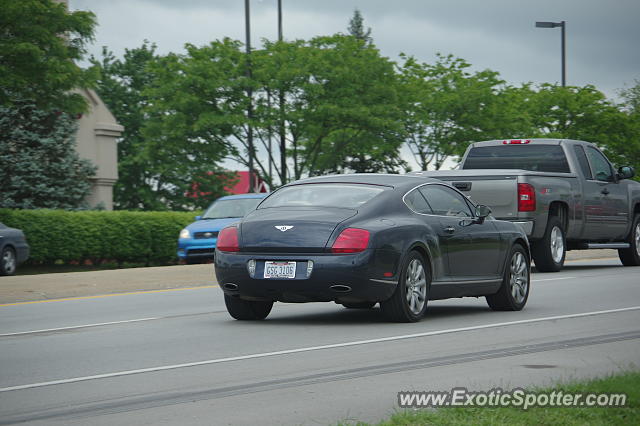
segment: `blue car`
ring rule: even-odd
[[[185,260],[187,264],[201,263],[208,259],[213,259],[218,235],[220,230],[230,224],[237,221],[253,210],[269,194],[265,193],[252,193],[250,194],[232,195],[219,198],[210,205],[202,216],[196,216],[196,221],[181,230],[178,241],[178,256],[180,260]]]

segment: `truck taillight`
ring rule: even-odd
[[[528,144],[532,141],[528,140],[515,139],[513,140],[505,140],[504,139],[503,144]]]
[[[216,245],[220,251],[229,252],[238,252],[239,250],[238,234],[236,225],[222,229],[219,234]]]
[[[523,212],[536,211],[536,199],[535,190],[533,186],[529,184],[524,183],[520,183],[518,186],[518,211]]]
[[[343,230],[335,241],[331,248],[331,253],[352,253],[361,252],[365,250],[369,242],[370,234],[367,230],[355,228],[347,228]]]

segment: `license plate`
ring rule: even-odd
[[[265,279],[274,278],[286,278],[290,279],[295,278],[296,268],[296,262],[265,261],[264,276]]]

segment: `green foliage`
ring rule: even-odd
[[[438,171],[446,158],[463,154],[469,142],[500,136],[512,130],[508,127],[513,125],[512,115],[518,116],[517,111],[508,110],[509,104],[500,103],[498,94],[504,82],[498,78],[498,73],[488,70],[472,73],[466,70],[471,66],[465,60],[450,55],[446,56],[439,55],[435,64],[418,63],[413,57],[404,56],[404,62],[399,68],[401,93],[404,104],[404,129],[408,145],[421,168],[425,171],[431,164]]]
[[[352,17],[349,22],[348,30],[349,34],[362,41],[368,44],[372,43],[371,28],[364,29],[364,19],[361,13],[358,9],[355,9]]]
[[[69,92],[73,89],[91,87],[97,75],[92,69],[83,70],[73,62],[82,58],[85,52],[85,45],[92,40],[96,17],[90,12],[78,11],[69,13],[64,5],[51,0],[0,0],[0,33],[0,95],[0,105],[12,106],[23,99],[36,99],[38,109],[57,109],[74,114],[86,110],[86,103],[79,94]]]
[[[290,151],[294,164],[293,177],[297,179],[306,174],[316,175],[334,172],[356,171],[361,172],[392,171],[405,164],[399,157],[399,148],[403,142],[400,123],[401,112],[396,87],[396,78],[392,62],[382,56],[376,47],[350,36],[335,35],[331,37],[317,37],[308,42],[266,44],[268,75],[278,75],[277,66],[284,61],[279,55],[286,54],[289,65],[287,78],[295,83],[283,88],[286,94],[285,119],[289,133]]]
[[[58,210],[20,210],[0,209],[0,221],[6,225],[22,229],[31,248],[30,263],[39,264],[53,264],[61,261],[66,263],[74,261],[81,262],[89,259],[96,264],[104,260],[123,262],[133,262],[149,264],[159,264],[170,263],[176,259],[177,242],[178,234],[183,227],[193,221],[193,213],[168,212],[88,211],[74,212]]]
[[[376,424],[380,426],[429,425],[463,425],[467,424],[492,426],[505,425],[569,425],[573,426],[590,425],[630,425],[640,423],[640,372],[628,372],[609,377],[558,385],[553,388],[534,389],[534,391],[548,393],[562,391],[565,395],[569,393],[594,394],[608,393],[613,394],[625,393],[627,396],[626,407],[561,407],[557,406],[533,407],[526,410],[516,407],[447,407],[434,410],[427,409],[407,410],[395,414],[388,420]],[[357,424],[365,426],[366,422]]]
[[[635,80],[635,85],[630,88],[620,91],[624,102],[619,106],[627,117],[624,135],[615,141],[608,144],[608,154],[613,155],[618,165],[631,165],[635,167],[636,173],[640,174],[640,80]],[[636,176],[635,180],[640,180],[640,176]]]
[[[170,54],[151,63],[148,69],[156,76],[143,95],[148,97],[149,107],[145,110],[147,121],[142,131],[146,142],[142,153],[155,196],[159,198],[165,207],[172,210],[206,206],[215,198],[226,193],[224,188],[231,175],[219,168],[218,163],[235,151],[228,138],[237,137],[244,120],[243,113],[248,101],[244,93],[246,83],[243,73],[246,59],[239,49],[240,43],[225,39],[200,48],[190,45],[185,46],[188,52],[184,55]],[[194,182],[198,183],[199,191],[211,194],[209,198],[185,198],[185,194],[192,189]],[[211,178],[202,180],[204,176],[221,177],[218,179]]]
[[[277,134],[277,126],[282,119],[287,129],[288,154],[293,160],[293,177],[348,170],[363,171],[392,171],[404,163],[399,157],[398,151],[402,141],[393,64],[381,56],[376,48],[350,36],[337,35],[330,37],[318,37],[308,41],[266,43],[263,50],[251,53],[252,79],[246,77],[246,56],[241,50],[241,44],[227,39],[199,47],[188,45],[186,55],[169,55],[150,68],[157,78],[145,93],[149,96],[148,121],[144,131],[151,166],[164,167],[171,165],[156,181],[175,183],[181,178],[202,174],[203,170],[211,170],[215,162],[228,156],[248,167],[248,124],[253,126],[256,145],[266,148],[269,134]],[[270,186],[274,184],[268,175],[267,158],[256,158],[256,166]],[[246,93],[248,86],[253,90],[254,113],[250,122],[246,113],[249,100]],[[278,93],[284,94],[284,109],[280,110],[275,100]],[[276,173],[282,175],[281,171],[276,165]]]
[[[161,210],[165,208],[164,204],[154,191],[153,182],[153,170],[149,167],[145,151],[145,139],[142,134],[142,128],[146,120],[144,109],[149,101],[142,91],[150,86],[154,77],[148,66],[158,60],[155,45],[145,41],[140,48],[126,49],[122,60],[118,59],[104,46],[101,61],[92,56],[91,61],[101,72],[97,84],[97,92],[120,124],[124,126],[125,130],[118,144],[118,180],[114,188],[114,204],[116,209],[145,210]]]
[[[29,102],[16,103],[11,107],[0,106],[0,174],[0,180],[2,187],[0,194],[0,208],[58,208],[67,209],[83,207],[85,198],[91,189],[90,178],[95,173],[95,168],[88,160],[80,159],[75,149],[75,139],[76,121],[67,114],[40,110]]]
[[[606,99],[605,95],[590,85],[582,87],[561,87],[556,85],[544,84],[534,90],[523,85],[522,92],[530,92],[520,99],[520,109],[530,118],[532,127],[526,136],[535,137],[566,138],[589,141],[598,144],[613,162],[619,165],[633,165],[637,169],[640,165],[640,124],[639,115],[633,111],[633,99],[628,99],[622,107],[617,105]]]

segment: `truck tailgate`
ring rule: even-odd
[[[518,210],[517,197],[517,176],[512,169],[504,174],[488,174],[483,170],[456,170],[450,171],[416,172],[411,174],[439,179],[448,182],[470,198],[476,203],[486,205],[490,207],[495,218],[502,219],[512,219],[517,217]]]

